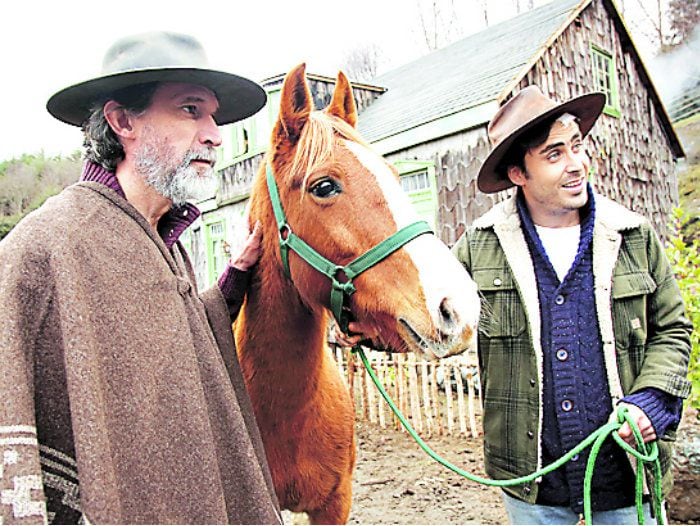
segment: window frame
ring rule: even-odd
[[[435,170],[435,164],[429,161],[405,160],[398,160],[393,163],[399,173],[400,178],[417,174],[422,172],[426,172],[429,186],[420,190],[408,191],[403,190],[409,198],[415,207],[418,200],[423,201],[429,201],[432,212],[430,220],[428,222],[433,229],[437,232],[438,222],[438,209],[437,186]],[[426,218],[421,215],[421,218]]]
[[[594,78],[594,85],[596,90],[601,90],[600,83],[600,75],[602,72],[598,65],[598,61],[599,57],[606,61],[608,67],[605,73],[607,76],[607,84],[609,88],[609,94],[606,92],[606,103],[603,112],[608,115],[617,118],[621,118],[621,112],[619,92],[619,88],[617,78],[617,66],[614,54],[608,51],[604,48],[595,44],[591,43],[590,48],[592,64],[592,71]]]
[[[215,242],[220,240],[223,244],[227,242],[226,229],[226,218],[220,214],[212,214],[203,219],[204,233],[204,238],[206,249],[207,277],[208,285],[211,286],[215,283],[220,275],[225,269],[227,260],[224,254],[224,261],[223,268],[219,269],[216,268],[215,249]],[[211,231],[212,226],[220,223],[222,229],[221,234],[213,236]]]

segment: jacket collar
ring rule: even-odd
[[[607,229],[619,232],[639,227],[645,220],[642,215],[637,214],[601,195],[593,192],[596,210],[596,222]],[[498,204],[472,224],[477,229],[485,229],[497,226],[502,230],[513,230],[520,229],[521,223],[517,208],[517,191],[504,201]]]

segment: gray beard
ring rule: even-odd
[[[218,188],[218,183],[213,168],[209,167],[204,173],[200,173],[196,167],[191,165],[191,161],[195,159],[208,159],[215,160],[215,154],[211,148],[198,152],[191,149],[187,151],[182,160],[177,164],[168,161],[172,158],[172,147],[160,147],[153,143],[147,143],[135,154],[135,171],[141,175],[146,183],[162,196],[171,200],[174,208],[181,206],[189,200],[201,200],[212,196]]]

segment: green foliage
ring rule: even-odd
[[[25,154],[18,158],[0,162],[0,240],[27,214],[39,207],[49,197],[58,193],[65,187],[77,180],[80,172],[80,157],[77,153],[68,157],[46,157],[43,153],[32,155]]]
[[[693,324],[694,330],[691,336],[691,351],[689,373],[689,378],[693,386],[690,401],[692,407],[700,410],[700,240],[696,239],[692,243],[687,243],[681,234],[682,229],[688,218],[681,209],[675,209],[674,214],[674,227],[676,235],[670,239],[666,248],[666,252],[673,267],[684,301],[688,318]]]
[[[688,169],[679,174],[679,187],[680,207],[685,210],[689,220],[683,222],[681,231],[685,240],[691,243],[694,238],[700,240],[700,163],[689,165]]]

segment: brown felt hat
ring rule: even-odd
[[[94,104],[107,100],[115,91],[141,84],[155,82],[173,82],[193,84],[206,87],[216,94],[220,105],[214,119],[221,125],[241,120],[257,112],[266,103],[266,93],[260,85],[246,78],[229,73],[210,69],[204,50],[200,43],[191,36],[166,32],[152,32],[122,38],[112,45],[105,55],[100,76],[68,87],[54,94],[47,103],[48,112],[58,119],[72,125],[81,126],[88,117]]]
[[[485,193],[493,193],[510,188],[513,184],[500,166],[512,145],[525,133],[548,119],[557,117],[565,113],[571,114],[579,119],[579,127],[583,136],[587,135],[604,108],[606,99],[605,94],[597,92],[580,96],[563,103],[559,103],[544,95],[538,86],[532,85],[524,88],[516,94],[500,108],[488,125],[488,136],[493,148],[480,169],[477,180],[478,188]]]

